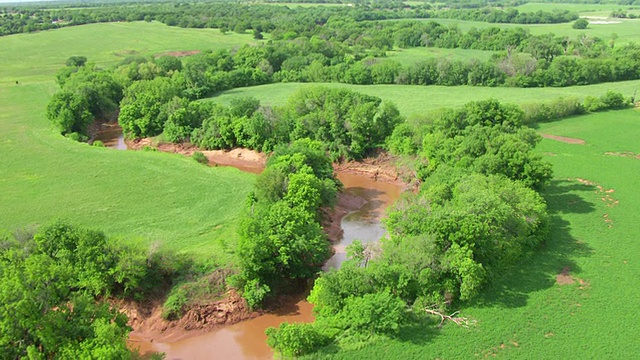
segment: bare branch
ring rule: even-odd
[[[438,316],[442,319],[438,327],[442,327],[445,321],[450,321],[460,326],[467,328],[470,326],[477,324],[475,320],[471,320],[465,317],[461,317],[457,316],[459,312],[457,311],[451,314],[452,315],[447,315],[437,310],[430,308],[424,308],[425,312],[432,315]]]

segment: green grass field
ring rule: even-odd
[[[151,55],[168,51],[200,50],[234,46],[253,41],[250,35],[222,35],[218,31],[174,28],[155,23],[112,23],[72,27],[33,34],[25,34],[0,37],[0,55],[4,68],[0,76],[0,184],[0,229],[7,231],[30,224],[43,224],[58,216],[76,223],[103,230],[109,235],[128,238],[145,244],[158,242],[174,251],[187,251],[210,258],[216,254],[221,262],[227,261],[220,247],[226,242],[234,241],[237,217],[247,192],[251,189],[254,176],[229,168],[208,168],[180,155],[145,152],[131,152],[92,147],[65,139],[54,131],[45,117],[45,106],[56,89],[54,75],[68,57],[74,55],[85,55],[92,61],[105,66],[118,62],[124,53]]]
[[[182,51],[232,48],[247,43],[257,43],[250,35],[242,35],[232,32],[222,35],[218,29],[187,29],[176,27],[170,27],[158,22],[147,23],[143,22],[116,22],[85,25],[77,27],[69,27],[30,34],[17,34],[0,38],[0,57],[4,68],[0,76],[0,84],[15,83],[15,81],[50,81],[58,69],[63,66],[66,59],[73,55],[87,55],[89,60],[103,66],[113,64],[127,56],[135,54],[154,55],[170,51]]]
[[[465,49],[451,49],[427,47],[416,47],[418,48],[396,49],[397,50],[387,52],[388,58],[397,62],[405,66],[413,64],[419,61],[431,58],[437,58],[446,57],[452,60],[463,60],[476,59],[481,61],[485,61],[490,59],[493,53],[492,51],[488,51]]]
[[[260,100],[265,105],[283,105],[291,95],[299,89],[317,85],[345,88],[382,98],[394,102],[402,114],[408,117],[414,115],[445,107],[457,107],[471,101],[494,98],[504,102],[520,104],[539,101],[550,101],[559,97],[576,97],[581,99],[587,96],[601,96],[609,90],[620,92],[626,96],[632,96],[636,90],[640,89],[640,80],[626,82],[610,83],[562,88],[519,88],[456,86],[458,87],[403,85],[354,85],[334,83],[321,84],[315,83],[282,83],[235,89],[223,92],[209,100],[228,104],[232,98],[242,96],[254,97]]]
[[[326,352],[316,358],[367,359],[464,359],[497,357],[512,359],[631,359],[640,354],[640,345],[637,341],[640,299],[640,248],[638,244],[640,233],[637,217],[640,212],[640,159],[606,155],[606,152],[633,152],[640,155],[640,110],[626,110],[576,117],[540,126],[539,132],[584,139],[587,144],[579,145],[544,139],[537,150],[554,165],[554,178],[544,194],[552,217],[551,235],[546,244],[530,258],[499,279],[476,301],[463,308],[462,315],[477,320],[477,326],[466,329],[450,324],[439,330],[417,328],[405,330],[397,340],[378,341],[361,348],[338,353]],[[555,277],[565,269],[573,284],[558,285]]]
[[[583,16],[609,16],[613,10],[617,10],[622,9],[630,12],[635,13],[638,8],[637,6],[618,5],[613,3],[607,4],[580,4],[576,3],[572,4],[552,3],[538,3],[532,2],[514,7],[520,12],[552,11],[557,10],[567,10],[576,12]]]
[[[399,21],[434,21],[449,26],[455,26],[464,31],[474,28],[480,29],[492,27],[506,28],[521,27],[529,29],[531,34],[538,35],[552,33],[558,36],[567,36],[571,38],[577,38],[582,35],[585,34],[591,37],[599,37],[605,39],[610,39],[613,33],[619,35],[615,44],[626,44],[634,42],[640,42],[640,19],[603,19],[598,21],[613,22],[615,23],[598,24],[594,22],[599,20],[591,20],[587,29],[581,30],[572,29],[572,23],[552,24],[534,24],[530,25],[518,24],[500,24],[471,21],[466,21],[451,19],[423,19],[419,20],[412,19]],[[388,20],[391,21],[397,21],[399,20]]]

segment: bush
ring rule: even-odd
[[[314,324],[306,323],[298,323],[290,324],[284,321],[279,328],[271,327],[266,330],[268,345],[283,356],[288,357],[300,356],[314,352],[319,348],[327,345],[331,340],[329,337],[319,332]]]
[[[574,29],[578,29],[580,30],[585,29],[587,28],[589,24],[588,20],[584,19],[579,19],[575,21],[572,26]]]
[[[524,112],[524,117],[523,122],[528,125],[561,119],[567,117],[584,113],[585,110],[583,106],[577,98],[570,97],[568,98],[559,98],[550,102],[522,104],[522,109]]]
[[[202,153],[203,152],[197,151],[192,154],[192,158],[199,163],[204,164],[202,165],[207,165],[209,161],[208,162],[208,158]]]
[[[104,143],[103,142],[99,140],[95,140],[94,142],[93,140],[92,146],[99,147],[105,147]]]
[[[179,288],[174,288],[167,298],[163,306],[162,317],[167,320],[173,320],[177,319],[181,317],[188,299],[186,290],[182,287],[177,287]]]

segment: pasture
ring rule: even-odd
[[[321,85],[325,86],[345,88],[371,95],[393,102],[404,116],[408,117],[421,114],[444,107],[456,107],[472,101],[494,98],[507,103],[523,104],[531,102],[550,101],[559,97],[575,97],[581,99],[587,96],[601,96],[609,90],[620,92],[625,96],[632,96],[636,90],[640,89],[640,80],[623,82],[561,88],[520,88],[457,86],[453,87],[441,86],[395,85],[356,85],[332,83],[280,83],[228,90],[214,96],[210,100],[228,104],[233,97],[254,97],[261,100],[262,104],[276,106],[285,104],[288,98],[300,88]]]
[[[417,47],[415,48],[397,49],[387,52],[387,58],[395,61],[405,66],[407,66],[429,58],[437,58],[446,57],[451,60],[461,60],[476,59],[482,61],[489,60],[493,54],[493,52],[489,51],[466,49],[450,49],[430,47]]]
[[[590,23],[587,29],[582,30],[572,29],[572,23],[550,24],[503,24],[472,21],[467,21],[452,19],[413,19],[409,20],[388,20],[391,21],[433,21],[444,25],[456,27],[464,31],[474,28],[479,29],[495,27],[504,28],[524,27],[529,30],[532,35],[541,35],[551,33],[561,37],[577,38],[583,35],[605,39],[610,39],[615,32],[617,36],[616,44],[620,45],[640,42],[640,19],[589,19]]]
[[[0,37],[0,57],[5,68],[0,77],[0,194],[1,214],[0,229],[10,231],[18,227],[49,222],[53,218],[64,218],[81,225],[103,230],[109,235],[126,238],[144,244],[158,243],[174,251],[184,251],[200,254],[215,262],[227,262],[223,250],[225,243],[236,239],[236,220],[247,192],[251,189],[254,176],[229,168],[207,168],[183,156],[150,152],[131,152],[93,147],[66,139],[51,129],[44,112],[50,97],[56,90],[54,75],[68,57],[81,54],[100,65],[107,66],[120,61],[125,54],[151,55],[172,51],[198,50],[236,46],[253,41],[250,35],[243,36],[235,34],[223,35],[219,31],[173,28],[157,23],[140,23],[95,24],[36,33]],[[211,259],[215,253],[221,258]]]

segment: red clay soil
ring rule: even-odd
[[[566,143],[573,144],[578,144],[583,145],[587,143],[585,141],[581,139],[573,138],[566,137],[553,135],[542,133],[539,134],[544,138],[551,139]]]
[[[561,272],[561,273],[556,276],[556,283],[560,285],[566,285],[575,283],[573,278],[569,273],[570,269],[569,267],[565,267]]]
[[[408,179],[415,178],[408,169],[404,169],[396,165],[398,158],[391,155],[385,152],[380,151],[373,157],[366,158],[361,161],[350,161],[334,164],[334,169],[336,172],[351,173],[361,175],[377,181],[405,186],[408,184],[403,179]]]
[[[255,312],[250,310],[245,300],[234,291],[230,291],[224,299],[204,305],[196,305],[189,309],[181,319],[173,321],[165,320],[162,316],[162,301],[156,300],[148,303],[122,302],[116,304],[129,318],[129,325],[135,330],[130,333],[132,341],[152,341],[171,342],[198,335],[220,327],[237,323],[241,321],[259,316],[260,312]]]

